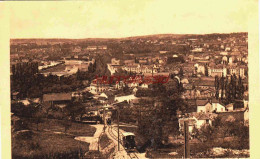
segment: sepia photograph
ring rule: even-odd
[[[249,83],[252,74],[259,72],[259,64],[249,68],[254,52],[250,50],[250,17],[256,16],[258,1],[232,0],[227,1],[203,0],[194,1],[188,0],[181,1],[131,0],[127,1],[107,0],[88,1],[48,2],[8,2],[9,30],[9,61],[7,67],[10,86],[3,89],[10,89],[8,103],[3,107],[9,107],[8,117],[10,128],[11,159],[113,159],[178,158],[250,158],[251,154],[251,121],[249,113],[251,109],[251,103],[257,103],[256,98],[251,96],[252,83],[259,83],[259,77],[255,78],[255,82]],[[255,44],[260,45],[256,40]]]

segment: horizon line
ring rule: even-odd
[[[134,36],[118,37],[91,37],[87,38],[89,37],[83,38],[59,38],[61,37],[54,38],[50,38],[44,37],[46,38],[39,38],[41,37],[37,38],[36,37],[30,38],[10,38],[10,40],[21,40],[38,39],[55,39],[72,40],[76,40],[93,39],[122,39],[131,38],[144,37],[151,36],[168,35],[204,35],[221,34],[230,34],[245,33],[249,33],[245,31],[240,31],[242,32],[235,32],[223,33],[225,32],[221,33],[203,33],[205,34],[199,33],[189,33],[185,34],[179,33],[168,33],[156,34],[152,34],[138,35]]]

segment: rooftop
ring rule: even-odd
[[[43,97],[43,101],[49,102],[50,101],[62,101],[71,100],[71,93],[52,93],[50,94],[44,94]]]
[[[208,100],[204,99],[206,100],[196,100],[196,105],[199,106],[205,106],[208,102]]]

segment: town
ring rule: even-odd
[[[10,39],[10,57],[12,133],[12,154],[13,158],[137,158],[182,158],[184,153],[184,123],[188,120],[188,129],[190,149],[190,155],[194,158],[223,157],[249,157],[249,131],[248,56],[248,33],[231,33],[229,34],[164,34],[130,37],[126,38],[90,39]],[[134,136],[134,146],[125,143],[128,136]],[[132,153],[127,150],[134,149]]]

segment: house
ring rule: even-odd
[[[194,66],[195,70],[196,68],[197,73],[202,73],[204,76],[205,72],[205,66],[204,65],[200,65],[196,63]]]
[[[159,51],[160,54],[165,54],[169,51]]]
[[[126,83],[122,81],[117,82],[119,81],[117,81],[115,85],[114,84],[115,89],[121,89],[126,86]]]
[[[184,121],[188,121],[189,132],[192,133],[194,129],[194,128],[199,129],[204,126],[208,126],[206,125],[212,126],[212,124],[214,120],[217,116],[217,114],[211,113],[191,113],[187,116],[189,117],[179,118],[178,122],[179,120],[179,129],[182,133],[183,132],[184,126]]]
[[[143,83],[138,87],[142,88],[147,89],[149,88],[149,84],[145,83]]]
[[[249,99],[248,101],[249,97],[247,96],[245,96],[243,100],[244,104],[244,108],[248,107],[248,105]]]
[[[112,75],[116,73],[121,67],[121,65],[117,65],[107,64],[107,67],[111,74]]]
[[[199,96],[198,93],[197,93],[196,94],[198,98],[205,98],[203,99],[208,98],[215,96],[215,89],[213,88],[205,88],[207,89],[198,88],[197,91],[198,92],[199,92]]]
[[[92,82],[90,85],[89,89],[92,94],[94,94],[101,93],[106,91],[110,88],[109,84],[97,83]]]
[[[112,58],[111,61],[111,65],[120,65],[120,60],[119,59],[117,60],[116,58]]]
[[[202,112],[207,113],[212,112],[212,106],[208,100],[196,100],[197,110],[197,112]]]
[[[13,100],[17,100],[19,97],[19,92],[13,92],[11,95],[11,99]]]
[[[107,102],[108,100],[109,99],[103,96],[100,96],[97,98],[99,102],[103,104]]]
[[[23,103],[24,106],[27,106],[31,104],[31,102],[27,99],[23,99],[25,100],[19,100],[19,103]]]
[[[245,77],[245,67],[241,66],[239,67],[233,66],[229,66],[228,68],[227,66],[228,72],[230,75],[231,75],[235,74],[238,78],[240,76],[243,80]]]
[[[97,46],[88,46],[87,49],[88,51],[92,51],[97,50]]]
[[[217,99],[213,98],[212,103],[212,110],[216,112],[225,112],[226,109],[224,105],[222,104],[220,104],[220,103]]]
[[[101,45],[97,47],[99,50],[107,50],[107,46],[105,45]]]
[[[66,106],[71,100],[72,98],[72,94],[70,93],[52,93],[48,94],[44,94],[42,99],[43,103],[51,103],[51,104],[62,108]]]
[[[231,103],[225,106],[225,107],[228,112],[229,110],[229,112],[234,110],[234,106],[233,103]]]
[[[200,81],[197,81],[193,84],[196,86],[198,86],[196,87],[204,90],[208,89],[212,89],[215,90],[215,81],[209,80],[198,80]]]
[[[101,97],[108,98],[108,95],[107,97],[106,92],[105,94],[104,92],[99,95]]]
[[[188,117],[190,118],[181,118],[178,120],[179,126],[179,130],[180,132],[184,132],[184,122],[187,121],[188,123],[188,127],[189,133],[192,133],[194,128],[196,127],[197,119],[193,117]]]
[[[203,48],[193,48],[195,49],[191,50],[191,52],[195,53],[199,53],[203,52]]]
[[[139,86],[139,83],[138,83],[133,80],[135,82],[130,82],[126,85],[130,88],[134,88]]]
[[[65,71],[69,71],[73,70],[73,69],[77,71],[78,70],[84,71],[88,71],[88,68],[91,62],[79,60],[65,60],[65,67],[66,65]]]
[[[203,126],[206,125],[212,126],[212,121],[213,123],[214,119],[217,115],[213,113],[193,113],[193,117],[195,117],[197,119],[196,128],[199,129]]]
[[[209,67],[208,70],[208,75],[213,77],[217,76],[220,77],[224,76],[225,78],[227,74],[227,68],[226,68],[221,65],[215,65],[217,66]]]
[[[130,65],[135,63],[135,60],[125,60],[124,63],[126,65]]]
[[[147,59],[140,59],[138,62],[141,64],[147,64],[148,63]]]
[[[129,104],[131,100],[137,99],[138,98],[134,96],[136,95],[132,94],[131,95],[117,96],[116,95],[114,100],[117,102],[120,102],[127,101]]]

